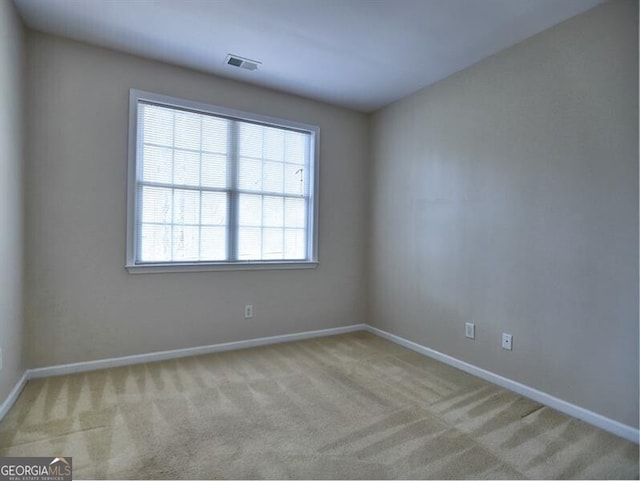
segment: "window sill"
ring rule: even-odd
[[[144,274],[161,273],[184,272],[226,271],[261,270],[315,269],[318,265],[318,261],[297,261],[287,262],[278,261],[274,262],[261,262],[209,263],[178,263],[156,264],[133,264],[124,266],[130,274]]]

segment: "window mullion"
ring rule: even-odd
[[[229,186],[228,201],[229,205],[228,210],[228,220],[227,233],[228,251],[227,256],[229,261],[233,262],[237,260],[238,256],[238,233],[239,203],[238,186],[239,154],[238,141],[239,137],[238,128],[238,121],[230,120],[228,135],[228,182]]]
[[[202,260],[202,198],[203,194],[201,189],[202,183],[202,166],[203,158],[202,154],[203,144],[203,117],[199,116],[200,141],[199,144],[199,162],[198,166],[199,168],[199,180],[198,184],[200,188],[198,196],[198,211],[199,215],[198,236],[198,260]]]
[[[172,188],[171,193],[171,217],[170,240],[170,260],[174,262],[174,247],[175,225],[176,211],[175,192],[175,188]],[[172,157],[171,166],[171,181],[172,185],[175,185],[175,115],[175,110],[174,110],[171,117],[172,119],[172,138],[171,153]]]

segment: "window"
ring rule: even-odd
[[[206,270],[220,268],[283,268],[312,267],[316,266],[317,186],[317,146],[319,131],[317,127],[139,91],[132,90],[130,96],[130,129],[127,267],[130,272],[145,272],[183,270]]]

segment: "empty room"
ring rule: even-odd
[[[0,480],[24,481],[84,479],[639,479],[639,253],[638,2],[634,0],[0,0]]]

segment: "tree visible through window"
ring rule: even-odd
[[[130,180],[130,240],[128,266],[182,264],[309,262],[314,260],[313,230],[315,226],[314,212],[315,144],[318,128],[241,113],[132,90],[132,144],[130,172],[135,178]]]

